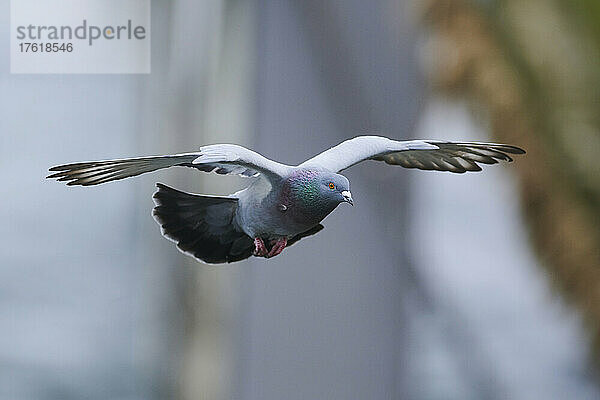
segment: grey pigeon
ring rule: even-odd
[[[198,152],[146,157],[75,163],[57,166],[50,169],[54,174],[47,176],[72,185],[90,186],[134,176],[173,166],[182,166],[219,174],[235,174],[253,179],[248,187],[231,195],[222,197],[186,193],[158,183],[158,190],[153,197],[156,204],[153,214],[165,237],[175,242],[181,251],[205,263],[221,263],[238,261],[253,256],[269,258],[280,254],[284,249],[302,238],[319,232],[324,227],[319,223],[341,203],[353,204],[348,178],[338,173],[364,160],[374,160],[405,167],[459,173],[482,170],[478,164],[496,164],[499,160],[511,162],[510,154],[525,154],[524,149],[504,144],[470,142],[448,142],[429,140],[397,141],[378,136],[358,136],[331,148],[297,166],[281,164],[241,146],[232,144],[215,144],[201,147]]]

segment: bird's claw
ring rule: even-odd
[[[285,238],[278,239],[273,246],[269,252],[266,256],[266,258],[269,258],[274,257],[278,255],[284,250],[287,245],[287,238],[283,237]]]
[[[253,252],[253,255],[259,257],[266,257],[269,253],[262,238],[258,237],[256,237],[255,239],[254,237],[254,242],[255,248]]]
[[[262,238],[256,237],[254,240],[255,250],[254,248],[253,254],[254,256],[261,257],[269,258],[274,257],[280,254],[284,250],[287,245],[287,238],[282,238],[274,241],[273,245],[270,250],[268,250]]]

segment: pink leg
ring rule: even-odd
[[[254,250],[253,255],[259,257],[267,257],[269,253],[262,238],[258,237],[257,236],[254,240],[255,249]]]
[[[274,257],[280,254],[284,249],[287,245],[287,238],[283,237],[283,238],[277,240],[269,252],[266,256],[268,258]]]

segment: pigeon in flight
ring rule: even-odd
[[[511,162],[510,154],[525,154],[524,150],[511,145],[473,142],[449,142],[430,140],[397,141],[378,136],[359,136],[341,143],[296,166],[280,164],[242,146],[231,144],[215,144],[201,147],[198,152],[157,156],[75,163],[51,167],[53,174],[48,176],[71,185],[96,185],[174,166],[182,166],[219,174],[235,174],[253,179],[248,187],[231,195],[222,197],[191,194],[157,183],[158,190],[153,196],[156,205],[153,214],[164,236],[175,242],[181,251],[206,263],[220,263],[240,261],[251,256],[270,258],[279,254],[288,246],[303,238],[319,232],[324,227],[319,223],[341,203],[353,204],[348,178],[338,173],[364,160],[383,161],[388,164],[412,168],[460,173],[482,170],[478,164],[496,164],[499,160]]]

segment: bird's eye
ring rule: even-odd
[[[332,190],[336,189],[335,188],[334,182],[333,184],[331,181],[328,185],[328,187]]]

